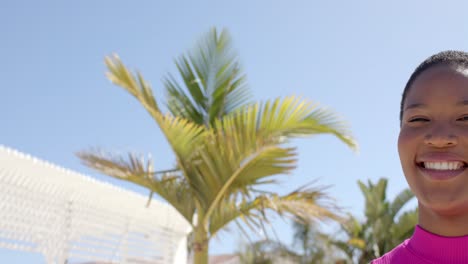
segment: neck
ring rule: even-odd
[[[426,207],[419,203],[419,225],[424,229],[430,232],[441,236],[452,237],[463,236],[468,235],[468,214],[459,214],[455,212],[438,212]]]

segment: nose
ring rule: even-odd
[[[430,131],[425,135],[424,139],[424,143],[433,147],[440,147],[438,148],[449,147],[454,146],[458,144],[458,138],[453,132],[455,132],[451,129],[440,127],[439,127]]]

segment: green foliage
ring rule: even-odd
[[[268,240],[261,240],[256,242],[244,245],[243,246],[238,254],[241,264],[263,264],[288,263],[299,263],[302,257],[282,243],[276,241]]]
[[[293,223],[294,234],[293,243],[290,247],[279,241],[266,240],[258,241],[244,246],[238,254],[242,263],[250,264],[255,263],[263,263],[282,264],[287,263],[312,264],[347,263],[343,255],[331,242],[331,237],[327,234],[321,232],[316,222],[312,222],[301,219],[297,219]]]
[[[293,224],[294,235],[293,236],[293,246],[300,246],[302,252],[299,263],[304,264],[323,264],[332,263],[339,258],[333,254],[333,249],[328,235],[320,231],[317,223],[302,220],[300,221],[294,221]]]
[[[402,209],[414,196],[409,189],[405,189],[397,195],[393,201],[388,201],[386,198],[387,179],[381,179],[375,184],[369,181],[367,185],[358,180],[358,184],[365,199],[365,222],[360,222],[350,214],[347,220],[341,224],[342,229],[347,236],[347,240],[334,240],[333,244],[347,254],[350,260],[358,260],[358,263],[368,263],[372,260],[381,256],[411,236],[417,221],[417,209],[412,210],[405,212],[401,212]]]
[[[110,176],[140,185],[159,195],[178,210],[193,227],[192,247],[195,254],[195,263],[206,263],[209,240],[232,221],[240,221],[253,229],[259,228],[267,220],[267,212],[272,211],[281,215],[311,219],[337,218],[335,209],[329,201],[327,196],[320,187],[306,186],[284,195],[256,191],[258,186],[275,183],[272,176],[289,174],[296,168],[297,154],[295,147],[289,145],[290,139],[321,134],[332,134],[354,150],[357,146],[343,120],[334,113],[308,101],[293,96],[259,103],[249,102],[250,94],[236,55],[232,50],[230,37],[226,31],[218,32],[214,29],[203,37],[195,48],[175,61],[182,84],[171,74],[164,79],[167,113],[162,112],[150,86],[139,72],[132,74],[117,56],[107,57],[105,61],[109,71],[107,76],[115,84],[123,88],[136,98],[152,117],[166,138],[176,157],[176,166],[163,171],[155,171],[152,160],[130,154],[126,156],[119,156],[97,150],[79,152],[78,156],[84,164]]]

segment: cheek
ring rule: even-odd
[[[401,129],[398,139],[398,151],[402,170],[407,182],[409,185],[411,190],[415,193],[419,193],[417,188],[418,184],[415,175],[415,169],[414,162],[416,154],[417,148],[418,137],[413,132],[406,130]]]
[[[459,138],[460,139],[464,142],[468,142],[468,126],[466,126],[462,128],[461,127],[458,133],[457,134],[457,135]]]
[[[410,131],[407,129],[402,129],[400,132],[398,139],[398,150],[401,162],[403,166],[408,162],[412,162],[415,155],[418,138],[418,136],[414,131]]]

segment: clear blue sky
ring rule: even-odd
[[[16,1],[3,1],[0,5],[0,79],[1,83],[0,124],[0,143],[68,168],[144,193],[142,189],[99,175],[81,165],[73,153],[92,146],[99,146],[112,151],[130,151],[152,153],[158,168],[169,168],[173,163],[173,157],[157,126],[143,109],[129,94],[111,84],[105,77],[104,56],[116,52],[130,67],[139,69],[161,96],[161,77],[168,72],[175,72],[173,58],[191,47],[199,36],[213,26],[230,30],[256,99],[261,100],[294,94],[319,102],[342,114],[349,122],[360,145],[360,154],[355,154],[335,138],[324,136],[298,140],[300,157],[299,166],[293,175],[285,176],[280,191],[285,192],[314,179],[319,179],[319,184],[332,185],[329,192],[341,205],[356,215],[362,215],[363,200],[356,184],[357,180],[389,178],[389,198],[407,186],[397,156],[396,143],[399,128],[398,115],[401,92],[408,77],[419,62],[435,52],[447,49],[468,49],[468,24],[466,19],[467,1],[358,1],[131,1],[104,0],[96,1]],[[223,232],[212,244],[211,253],[231,252],[237,249],[239,234]],[[25,254],[1,250],[0,263],[24,262]],[[290,241],[291,234],[287,222],[277,221],[277,233],[283,241]]]

